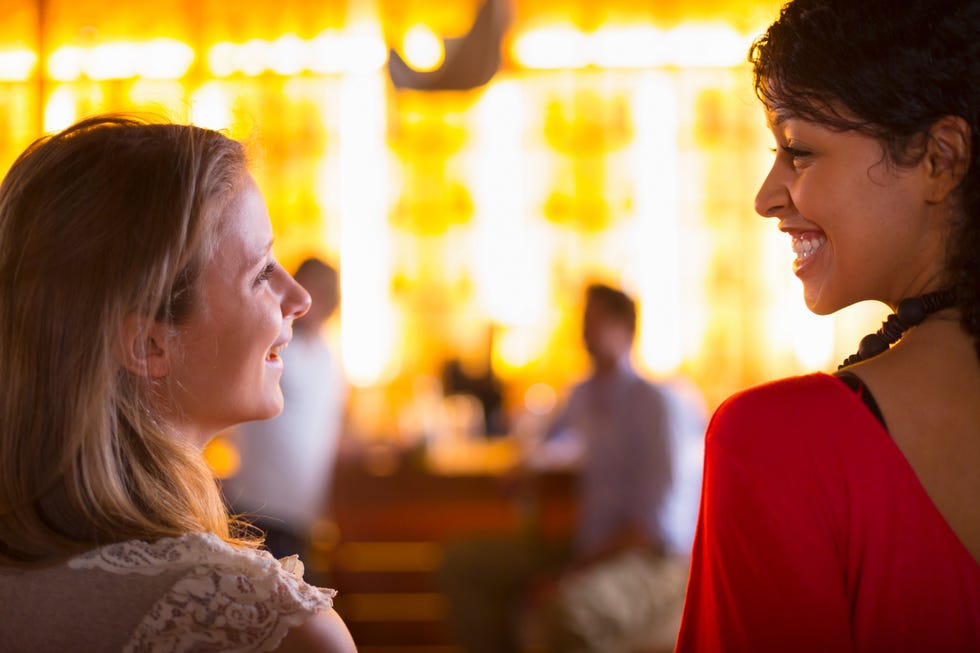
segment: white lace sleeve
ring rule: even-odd
[[[334,591],[311,586],[302,580],[302,565],[293,560],[284,566],[268,553],[232,547],[213,534],[191,534],[178,538],[164,539],[152,544],[137,541],[120,543],[101,548],[73,559],[68,566],[78,569],[100,569],[111,573],[149,575],[178,572],[178,579],[153,606],[136,628],[124,650],[128,653],[198,652],[211,651],[234,652],[261,652],[275,650],[289,629],[309,619],[315,612],[331,608]]]

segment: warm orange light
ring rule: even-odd
[[[229,129],[232,125],[232,117],[229,99],[225,90],[219,82],[211,82],[202,86],[191,95],[190,108],[191,122],[199,126],[217,130]]]
[[[733,67],[743,64],[746,60],[748,50],[754,35],[746,36],[738,34],[733,28],[723,24],[686,24],[664,33],[667,63],[686,68],[711,67]]]
[[[273,41],[256,38],[242,43],[220,42],[211,47],[207,55],[208,66],[215,77],[226,77],[238,74],[254,77],[269,72],[284,76],[291,76],[309,72],[320,74],[338,74],[379,71],[387,59],[387,50],[377,30],[359,28],[342,31],[329,29],[310,40],[302,39],[294,34],[285,34]]]
[[[731,67],[743,64],[752,37],[740,34],[728,25],[707,23],[688,23],[664,32],[652,26],[639,24],[626,26],[614,25],[603,26],[593,32],[583,32],[575,27],[567,25],[557,25],[526,30],[514,37],[511,47],[512,55],[521,67],[532,69],[575,69],[593,66],[601,68],[648,68],[672,66],[684,68],[711,67]]]
[[[219,435],[208,442],[203,451],[205,460],[217,478],[222,479],[229,478],[237,473],[241,465],[241,457],[233,442],[223,435]]]
[[[0,82],[9,82],[24,81],[29,79],[35,68],[38,59],[37,54],[32,51],[24,49],[12,49],[14,50],[0,51]]]
[[[390,235],[387,222],[387,164],[384,131],[386,109],[383,81],[377,74],[350,75],[342,84],[340,103],[339,148],[341,244],[341,295],[343,299],[341,325],[343,365],[350,381],[358,387],[379,384],[397,365],[394,348],[397,323],[390,296]]]
[[[137,76],[146,79],[172,80],[181,78],[187,73],[195,58],[195,52],[190,46],[174,39],[158,38],[147,42],[139,48],[139,64],[137,68]]]
[[[445,59],[445,48],[442,40],[423,24],[416,24],[406,31],[402,44],[402,53],[409,66],[418,71],[425,72],[437,69]]]
[[[47,101],[44,113],[44,131],[49,133],[59,131],[69,126],[78,119],[76,94],[69,87],[61,87],[54,90]]]
[[[553,26],[528,31],[518,35],[512,43],[512,52],[515,59],[523,68],[537,69],[581,68],[589,64],[588,37],[573,26]]]
[[[639,176],[635,182],[634,217],[636,225],[631,238],[633,267],[632,283],[637,288],[641,312],[638,348],[643,362],[652,370],[662,373],[674,371],[683,360],[682,329],[696,327],[692,324],[681,325],[685,317],[681,303],[681,262],[682,258],[678,142],[678,123],[676,90],[669,75],[647,73],[637,80],[631,104],[635,133],[629,170]]]
[[[531,413],[535,415],[547,415],[553,410],[557,402],[557,394],[554,388],[546,383],[538,382],[529,386],[524,395],[524,404],[526,409]]]
[[[84,50],[82,48],[70,46],[63,46],[50,53],[47,60],[47,73],[50,78],[57,81],[72,81],[80,77],[81,73],[84,54]]]
[[[298,74],[310,68],[310,44],[294,34],[285,34],[271,43],[269,68],[277,74],[286,76]]]
[[[599,67],[608,68],[647,68],[662,65],[668,58],[665,50],[663,32],[651,26],[637,25],[633,26],[616,26],[604,27],[593,34],[590,40],[592,62]]]
[[[126,79],[138,77],[148,79],[178,79],[186,74],[196,55],[189,45],[173,39],[159,38],[141,42],[129,41],[108,42],[88,48],[64,46],[57,49],[48,57],[47,68],[48,76],[57,81],[74,81],[84,76],[94,80]]]

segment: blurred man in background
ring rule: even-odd
[[[443,575],[454,633],[469,652],[503,653],[522,650],[520,624],[530,622],[547,650],[565,652],[592,651],[606,653],[632,650],[637,643],[659,638],[668,649],[676,632],[686,582],[687,560],[671,554],[671,540],[665,528],[667,505],[673,489],[675,435],[670,431],[679,421],[671,414],[677,404],[667,390],[638,376],[629,362],[636,329],[636,306],[630,298],[617,289],[597,284],[587,288],[582,336],[592,364],[591,375],[574,388],[543,441],[524,464],[532,470],[567,465],[577,470],[579,498],[578,520],[571,544],[557,544],[534,537],[462,542],[447,549]],[[531,620],[523,620],[521,613],[535,613]]]

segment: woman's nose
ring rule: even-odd
[[[779,217],[791,203],[790,197],[785,184],[780,179],[776,164],[774,164],[758,190],[755,200],[754,207],[757,213],[764,217]]]
[[[290,275],[286,273],[287,278],[285,291],[283,295],[282,306],[283,316],[296,319],[306,314],[309,310],[312,304],[312,300],[309,292]]]

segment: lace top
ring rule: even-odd
[[[58,624],[58,617],[38,616],[38,612],[68,611],[83,614],[86,606],[63,606],[51,598],[67,585],[78,587],[72,593],[78,601],[96,602],[96,610],[88,606],[89,617],[70,621],[61,616],[60,629],[80,630],[88,636],[70,638],[77,650],[91,650],[84,641],[90,638],[109,651],[115,634],[117,650],[128,652],[257,652],[275,650],[289,629],[304,622],[316,612],[330,608],[335,591],[313,587],[302,580],[303,566],[295,556],[277,561],[268,552],[232,547],[215,535],[195,533],[150,543],[135,541],[112,544],[75,557],[56,569],[4,571],[0,574],[0,594],[6,609],[8,598],[16,616],[18,596],[24,596],[28,607],[20,607],[21,612],[31,611],[32,637],[19,639],[32,644],[30,650],[56,650],[59,641],[44,633],[46,621]],[[9,611],[7,618],[0,618],[0,635],[10,628],[13,641],[17,641],[18,627]],[[51,644],[37,648],[38,638]],[[126,630],[120,639],[113,627]],[[94,614],[102,623],[92,624]]]

